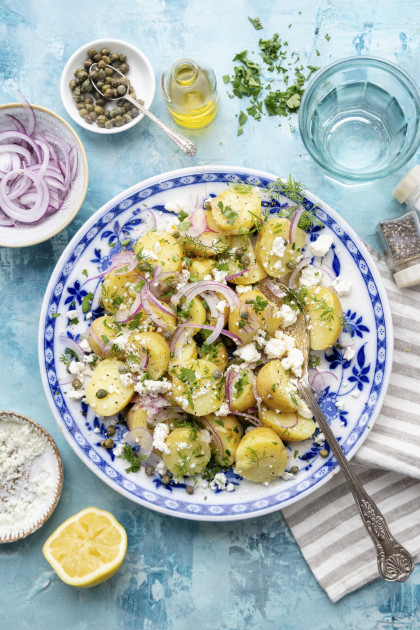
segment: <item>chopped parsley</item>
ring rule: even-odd
[[[232,208],[228,205],[224,205],[222,201],[219,201],[217,205],[221,212],[224,216],[229,224],[229,225],[233,226],[236,218],[238,217],[238,213],[234,212]]]
[[[93,298],[93,293],[89,292],[88,294],[83,297],[82,304],[82,311],[84,314],[91,310],[91,305]]]
[[[264,29],[262,25],[259,17],[253,18],[252,18],[248,16],[248,19],[257,31],[258,30]]]
[[[145,459],[146,455],[138,455],[134,449],[128,444],[124,444],[122,453],[120,457],[124,460],[130,463],[129,467],[125,469],[127,473],[128,472],[134,472],[134,473],[139,471],[141,466],[141,460]]]

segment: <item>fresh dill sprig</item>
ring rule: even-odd
[[[134,473],[139,471],[141,466],[141,460],[145,459],[145,455],[138,455],[132,447],[128,444],[124,444],[122,453],[120,456],[122,459],[130,463],[130,467],[126,468],[126,472],[134,472]]]

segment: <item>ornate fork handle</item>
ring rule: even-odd
[[[414,560],[408,551],[393,538],[383,515],[369,495],[365,491],[356,475],[351,468],[317,402],[306,376],[298,382],[298,390],[301,397],[309,406],[315,417],[330,446],[332,451],[348,482],[364,525],[374,543],[377,554],[378,569],[381,576],[386,580],[403,582],[408,579],[414,568]]]
[[[123,97],[127,100],[144,114],[150,118],[185,154],[191,157],[195,155],[197,148],[195,144],[178,132],[170,128],[142,105],[128,94]]]

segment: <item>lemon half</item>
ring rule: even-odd
[[[71,517],[58,527],[46,541],[43,547],[43,554],[62,581],[70,585],[82,588],[88,588],[101,583],[113,576],[121,565],[125,556],[127,547],[127,538],[125,529],[109,512],[92,507],[89,507]]]

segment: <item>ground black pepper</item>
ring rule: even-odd
[[[397,219],[383,222],[380,223],[380,228],[384,239],[396,264],[408,261],[420,256],[420,227],[418,217],[414,210],[405,214],[401,217]]]

